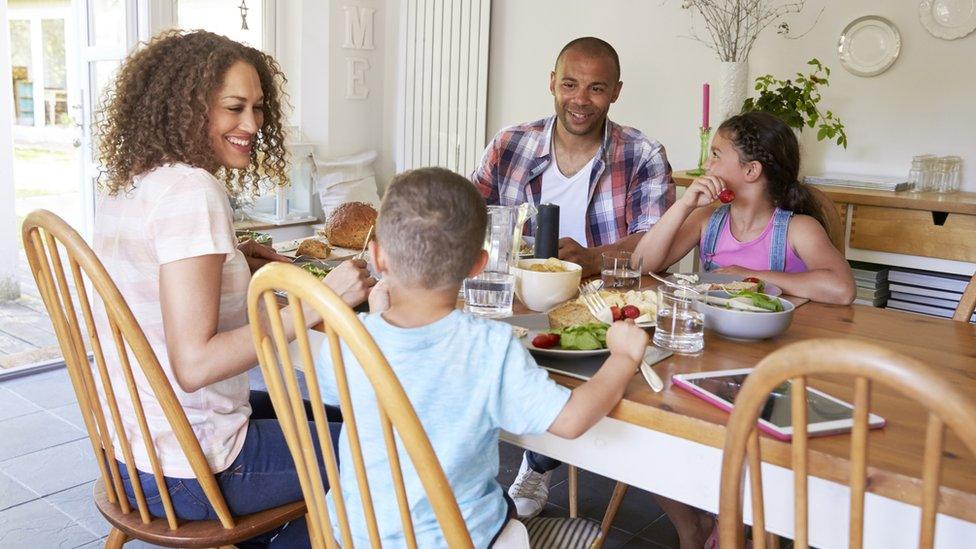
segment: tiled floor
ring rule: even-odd
[[[0,473],[0,547],[101,547],[109,529],[91,501],[92,484],[97,478],[97,468],[75,402],[75,398],[66,371],[59,369],[0,382]],[[648,492],[631,488],[627,494],[605,547],[609,549],[623,547],[677,547],[676,532]],[[613,481],[581,471],[579,514],[599,523],[613,488]],[[544,511],[544,516],[567,516],[566,467],[554,471],[550,502]],[[506,487],[516,475],[521,459],[521,449],[502,443],[499,481]],[[153,547],[139,542],[130,542],[126,547]]]

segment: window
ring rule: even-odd
[[[195,0],[176,0],[176,10],[177,26],[182,29],[202,29],[216,33],[270,53],[273,48],[273,43],[266,43],[265,24],[265,7],[269,4],[262,0],[235,0],[231,1]],[[246,16],[247,30],[242,29],[242,4],[246,4]]]

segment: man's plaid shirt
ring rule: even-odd
[[[607,120],[602,144],[593,163],[590,176],[586,224],[587,243],[580,243],[590,247],[610,244],[630,234],[648,230],[675,201],[675,189],[664,147],[635,129],[619,125]],[[556,116],[501,130],[487,146],[480,166],[470,177],[489,204],[516,205],[531,199],[538,207],[541,197],[542,175],[552,160],[551,139]]]

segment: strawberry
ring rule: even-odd
[[[617,321],[622,320],[623,316],[621,309],[618,306],[614,305],[610,307],[610,308],[613,321]]]
[[[719,201],[725,204],[731,203],[735,198],[735,192],[728,188],[724,188],[718,195]]]
[[[553,333],[540,333],[532,340],[532,345],[538,348],[547,349],[551,348],[559,344],[561,335]]]
[[[635,319],[639,317],[641,313],[637,306],[631,305],[626,305],[621,309],[621,313],[624,318],[631,319]]]
[[[743,279],[743,282],[752,283],[757,283],[757,284],[762,281],[758,278],[754,277],[747,277]]]

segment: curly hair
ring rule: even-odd
[[[99,188],[111,195],[131,189],[135,176],[165,164],[179,162],[206,169],[224,182],[229,194],[234,197],[244,192],[257,193],[262,179],[278,185],[286,183],[287,155],[285,151],[282,108],[286,99],[283,89],[286,79],[277,62],[269,55],[220,35],[203,31],[167,31],[157,35],[142,48],[130,55],[120,68],[112,85],[108,88],[102,101],[103,108],[96,116],[94,135],[102,168],[98,178]],[[221,165],[216,158],[208,136],[210,105],[229,68],[237,61],[243,61],[253,66],[259,77],[264,99],[264,123],[257,133],[248,168],[231,170]]]
[[[722,123],[718,131],[731,142],[738,154],[740,163],[755,161],[760,163],[767,180],[766,193],[773,204],[779,208],[814,217],[823,227],[827,227],[826,215],[805,185],[799,182],[800,154],[799,144],[793,131],[787,124],[774,115],[760,111],[749,111],[731,117]]]

